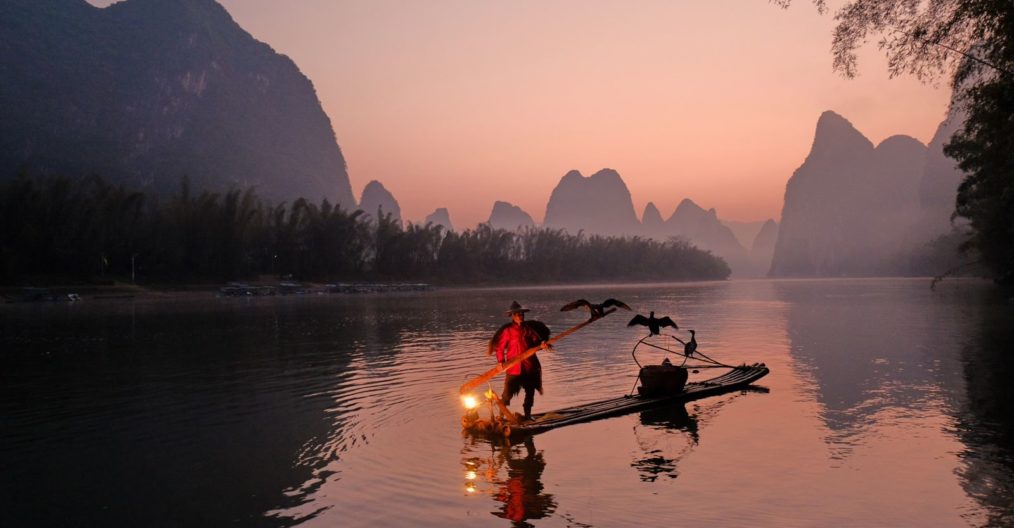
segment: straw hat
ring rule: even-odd
[[[513,301],[510,307],[506,312],[506,315],[510,316],[516,313],[525,313],[531,310],[522,307],[517,301]]]

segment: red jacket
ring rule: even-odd
[[[506,362],[520,355],[531,347],[539,345],[543,340],[536,330],[526,321],[520,325],[512,323],[506,325],[497,332],[492,343],[498,362]],[[507,374],[516,375],[531,372],[537,368],[537,359],[533,355],[507,370]]]

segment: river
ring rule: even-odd
[[[420,293],[249,298],[186,298],[174,301],[114,300],[0,306],[0,526],[604,526],[1014,526],[1014,305],[981,281],[945,281],[933,291],[920,279],[732,281],[681,284],[440,290]],[[511,444],[462,436],[457,386],[493,365],[484,343],[506,319],[503,312],[516,299],[557,333],[583,320],[585,314],[558,310],[576,298],[619,298],[643,314],[669,315],[685,330],[696,329],[701,352],[726,363],[765,362],[772,372],[750,390],[554,430]],[[625,326],[632,314],[622,311],[594,323],[540,355],[546,391],[535,401],[536,412],[617,396],[631,391],[637,371],[629,352],[645,328]]]

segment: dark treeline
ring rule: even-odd
[[[441,226],[409,224],[405,228],[387,215],[374,219],[360,211],[349,212],[324,200],[319,205],[300,198],[289,204],[274,205],[261,201],[252,190],[196,194],[185,179],[177,195],[164,199],[109,184],[99,177],[73,179],[61,177],[35,178],[22,175],[0,185],[0,283],[19,284],[36,277],[62,277],[86,280],[101,277],[129,277],[134,270],[139,282],[158,283],[202,282],[244,279],[268,274],[312,281],[399,280],[430,281],[444,284],[494,282],[654,281],[728,278],[730,270],[723,260],[677,239],[664,243],[645,239],[574,235],[548,229],[531,229],[515,232],[492,229],[486,225],[462,232],[444,232]]]

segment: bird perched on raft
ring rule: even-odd
[[[684,342],[684,355],[688,358],[692,358],[697,349],[697,343],[695,334],[695,330],[690,329],[691,339],[689,342]]]
[[[579,299],[562,307],[559,311],[570,311],[582,307],[588,310],[592,318],[599,318],[605,315],[605,310],[611,307],[621,308],[630,311],[631,309],[629,306],[621,301],[610,298],[599,304],[594,304],[584,299]]]
[[[656,318],[652,310],[647,318],[639,314],[633,317],[628,324],[628,326],[640,325],[647,326],[649,330],[649,335],[659,335],[661,328],[666,327],[678,328],[677,324],[667,316]]]

